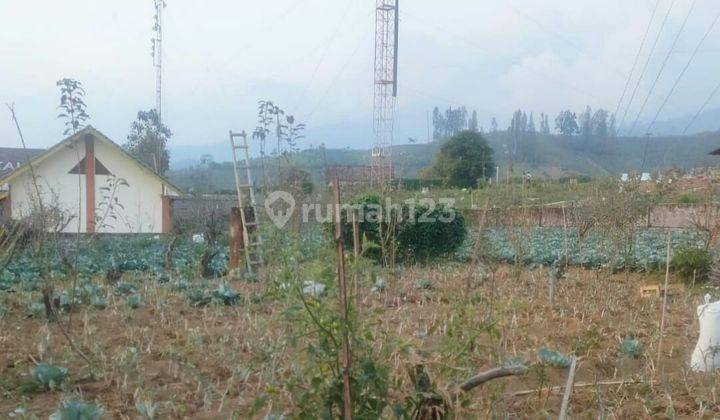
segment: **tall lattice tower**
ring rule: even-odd
[[[156,78],[156,110],[160,123],[162,123],[162,14],[163,10],[166,6],[166,3],[162,0],[153,0],[155,9],[154,24],[153,28],[154,34],[152,41],[152,48],[153,64],[155,68]]]
[[[393,175],[392,164],[392,153],[391,149],[393,141],[394,116],[397,94],[398,35],[399,25],[399,0],[376,0],[376,23],[374,85],[374,142],[371,154],[372,162],[372,183],[384,183],[392,179]]]

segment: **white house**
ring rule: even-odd
[[[45,209],[52,208],[62,214],[65,222],[62,232],[101,233],[168,233],[171,227],[170,214],[170,198],[181,194],[181,190],[128,153],[117,144],[93,127],[89,126],[30,159],[12,172],[1,177],[0,182],[4,189],[0,196],[5,218],[22,219],[30,215],[42,204]]]

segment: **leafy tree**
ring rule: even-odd
[[[303,133],[305,128],[306,127],[304,123],[296,123],[295,119],[293,115],[286,115],[285,118],[286,121],[284,135],[282,139],[286,144],[290,151],[297,152],[298,150],[297,141],[305,137]],[[284,148],[282,151],[282,154],[288,154],[288,149]]]
[[[519,109],[514,112],[508,132],[510,135],[512,140],[511,159],[514,161],[518,153],[518,146],[519,140],[523,137],[525,132],[527,128],[527,115],[521,110]]]
[[[579,129],[576,114],[568,110],[560,112],[555,121],[556,130],[562,134],[562,135],[569,136],[573,135],[577,133]]]
[[[464,107],[454,109],[450,106],[445,112],[445,129],[444,136],[452,136],[463,130],[467,127],[467,112]]]
[[[444,117],[436,106],[433,111],[433,138],[436,142],[441,139],[445,128],[445,124]]]
[[[585,139],[587,141],[589,141],[593,135],[593,129],[592,110],[590,106],[587,106],[585,110],[580,117],[580,127],[579,131]]]
[[[167,143],[172,134],[170,130],[160,122],[157,111],[153,109],[149,111],[139,111],[137,115],[137,120],[132,123],[130,133],[127,137],[127,141],[124,146],[127,151],[141,161],[162,175],[169,167],[169,153],[167,149]]]
[[[468,131],[463,131],[450,138],[441,148],[434,169],[437,175],[450,185],[460,187],[475,187],[479,179],[485,179],[494,176],[495,164],[493,158],[493,150],[482,135],[476,132]]]
[[[306,126],[304,124],[296,122],[295,117],[287,113],[278,105],[272,101],[266,100],[260,100],[258,103],[258,126],[253,130],[252,138],[260,141],[260,154],[263,191],[267,191],[268,176],[266,169],[266,143],[272,132],[274,134],[276,142],[276,146],[272,154],[277,157],[283,157],[287,163],[290,159],[290,153],[298,151],[297,141],[304,138],[303,132]],[[276,181],[279,181],[281,174],[281,159],[276,159]]]
[[[608,128],[608,134],[610,138],[614,138],[617,136],[616,119],[615,114],[611,114],[609,119]]]
[[[297,151],[297,141],[304,138],[303,132],[305,128],[305,124],[296,122],[294,116],[288,114],[281,108],[272,101],[260,100],[258,110],[258,125],[253,132],[253,138],[260,140],[260,146],[261,157],[265,157],[265,147],[266,141],[271,132],[274,131],[276,142],[275,155],[285,155],[290,151]]]
[[[536,131],[536,129],[534,121],[534,116],[532,112],[531,112],[528,123],[527,130],[529,132],[535,133]]]
[[[523,154],[525,159],[531,162],[535,163],[537,160],[537,134],[535,126],[533,113],[531,113],[528,121],[527,128],[523,142]]]
[[[468,129],[471,131],[477,132],[478,130],[478,119],[477,112],[473,109],[470,119],[468,123]]]
[[[60,103],[59,107],[62,111],[57,117],[65,120],[65,126],[64,135],[74,134],[81,130],[85,125],[85,121],[90,118],[86,111],[86,105],[84,101],[85,92],[81,82],[68,78],[64,78],[56,82],[56,85],[60,87],[61,93]]]
[[[549,135],[551,130],[550,129],[549,120],[547,114],[541,113],[540,120],[540,133],[544,134],[545,135]]]
[[[450,137],[464,130],[479,131],[479,125],[476,111],[469,112],[465,105],[457,108],[450,107],[442,113],[436,106],[433,111],[433,139],[437,141],[443,138]]]
[[[593,115],[592,119],[592,123],[593,135],[598,138],[604,140],[609,137],[608,111],[602,109],[598,109]]]

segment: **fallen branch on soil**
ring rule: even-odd
[[[574,384],[572,388],[581,388],[593,386],[624,385],[636,385],[646,383],[651,384],[655,384],[659,381],[654,380],[648,381],[643,381],[635,380],[637,381],[617,380],[608,380],[606,381],[590,382]],[[521,396],[534,394],[538,392],[538,389],[533,389],[529,390],[525,390],[512,393],[510,396]],[[557,392],[562,391],[567,387],[564,385],[543,389],[549,392]]]
[[[411,373],[411,379],[415,387],[416,391],[420,392],[421,398],[413,417],[415,420],[440,420],[446,417],[452,402],[457,401],[462,393],[468,392],[481,385],[494,379],[511,376],[525,375],[528,371],[528,367],[521,365],[517,365],[494,368],[481,373],[468,379],[455,387],[450,386],[448,392],[442,395],[436,392],[432,392],[430,388],[430,379],[423,365],[418,365]]]
[[[494,368],[481,373],[471,378],[459,385],[459,391],[467,392],[491,380],[503,377],[522,375],[527,374],[528,368],[522,365],[513,366]]]

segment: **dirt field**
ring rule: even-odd
[[[372,293],[369,278],[356,285],[360,321],[373,332],[373,353],[389,370],[389,402],[382,417],[393,418],[392,404],[402,404],[413,392],[408,373],[415,365],[425,366],[438,392],[485,369],[500,365],[506,358],[522,358],[531,368],[525,376],[497,379],[464,395],[452,409],[452,416],[462,418],[535,418],[558,417],[567,370],[538,364],[537,350],[544,347],[579,357],[571,408],[573,418],[712,418],[720,415],[716,386],[718,376],[689,374],[687,364],[698,334],[695,308],[704,292],[673,283],[669,296],[665,332],[659,361],[657,356],[662,299],[639,297],[639,285],[660,283],[661,274],[607,274],[573,269],[556,287],[553,310],[549,303],[546,270],[514,272],[512,267],[500,267],[495,277],[471,274],[468,265],[451,264],[433,268],[412,268],[389,280],[386,291]],[[263,283],[229,282],[245,296],[238,305],[193,307],[184,296],[167,285],[131,278],[144,298],[144,307],[131,310],[122,297],[111,296],[107,310],[82,307],[72,314],[72,336],[93,362],[93,371],[68,345],[57,325],[25,315],[27,304],[38,295],[26,293],[0,293],[0,302],[8,311],[0,322],[0,417],[20,407],[42,419],[52,413],[63,398],[78,397],[103,407],[110,418],[137,418],[136,401],[152,401],[158,405],[158,418],[261,418],[270,412],[295,418],[298,395],[290,390],[304,387],[299,366],[307,358],[288,337],[294,328],[284,318],[288,303],[267,293]],[[35,360],[67,367],[71,377],[60,390],[28,392],[25,387]],[[619,341],[632,334],[645,346],[642,358],[632,360],[619,351]]]

